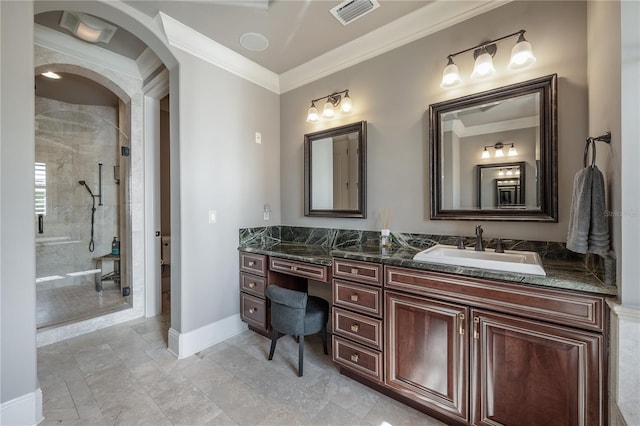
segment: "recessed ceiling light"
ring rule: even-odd
[[[85,41],[93,43],[100,42],[108,44],[118,28],[93,16],[77,12],[64,11],[60,23],[60,27],[67,29],[77,37]]]
[[[51,71],[48,71],[40,74],[43,76],[52,79],[60,79],[61,77],[60,75],[56,73]]]
[[[250,32],[243,34],[240,38],[240,43],[245,49],[256,52],[263,51],[269,46],[269,41],[264,35],[257,33]]]

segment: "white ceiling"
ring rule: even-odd
[[[280,74],[347,43],[384,25],[429,4],[433,0],[380,0],[380,7],[344,26],[329,11],[341,1],[327,0],[216,1],[205,0],[189,1],[125,0],[126,3],[151,17],[161,12],[190,27],[198,32],[275,73]],[[241,34],[253,32],[265,35],[269,42],[268,48],[261,52],[251,52],[240,45]]]

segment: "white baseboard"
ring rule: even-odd
[[[44,419],[42,415],[42,390],[38,388],[30,393],[0,404],[0,425],[5,426],[13,426],[36,425]]]
[[[241,321],[239,313],[186,333],[180,333],[173,329],[170,329],[168,335],[168,351],[179,359],[183,359],[240,333],[247,330],[247,324]]]

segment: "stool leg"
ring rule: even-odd
[[[269,355],[268,360],[272,360],[276,346],[277,341],[278,337],[278,333],[277,330],[273,329],[272,328],[271,342],[271,346]]]
[[[326,326],[324,326],[321,331],[321,336],[324,353],[326,355],[328,355],[327,344],[327,337]]]
[[[303,376],[303,362],[304,342],[304,336],[300,334],[299,339],[299,367],[298,376],[301,377]]]

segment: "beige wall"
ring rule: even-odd
[[[559,220],[558,224],[488,222],[484,224],[486,236],[555,241],[566,240],[573,176],[581,168],[584,140],[588,132],[587,65],[587,33],[586,2],[560,2],[518,1],[504,6],[282,95],[281,104],[282,223],[286,225],[338,227],[374,230],[380,227],[376,212],[381,208],[392,208],[394,212],[390,227],[394,231],[471,235],[474,223],[463,221],[429,221],[428,112],[429,104],[554,73],[558,73],[558,88]],[[303,214],[303,134],[359,120],[368,120],[368,218],[364,220],[305,218]],[[464,82],[454,89],[440,89],[441,74],[448,54],[476,45],[484,40],[494,39],[525,28],[527,38],[532,44],[537,61],[534,65],[519,72],[509,72],[506,68],[515,39],[500,41],[494,61],[497,71],[496,75],[487,81],[475,82],[468,77],[472,68],[473,57],[471,53],[456,57]],[[348,87],[354,104],[354,112],[348,116],[312,124],[305,122],[306,111],[312,99]]]

